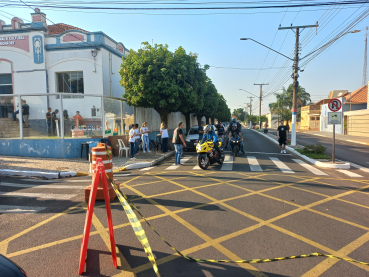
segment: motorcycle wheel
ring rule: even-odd
[[[236,146],[234,146],[233,149],[234,156],[237,157],[238,155],[238,147]]]
[[[207,162],[203,156],[202,156],[200,157],[199,157],[198,161],[198,165],[201,169],[205,170],[209,167],[210,163],[208,160]]]

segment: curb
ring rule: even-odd
[[[173,150],[169,152],[161,157],[158,158],[151,162],[147,162],[137,163],[130,164],[117,170],[114,170],[113,173],[117,173],[123,171],[135,169],[139,169],[149,167],[151,167],[162,161],[175,153],[175,150]]]
[[[77,172],[52,172],[32,171],[26,171],[16,170],[4,169],[0,169],[0,174],[4,175],[15,176],[34,177],[42,177],[48,179],[59,179],[65,177],[72,177],[77,175]]]
[[[294,149],[288,146],[286,146],[286,149],[298,156],[304,159],[312,164],[322,168],[341,169],[350,169],[350,163],[346,162],[343,164],[330,164],[318,161],[315,160],[304,155],[300,153]],[[265,137],[270,140],[276,144],[278,144],[278,142],[272,138],[268,136],[263,133],[260,133],[260,132],[253,129],[250,129]]]
[[[175,150],[173,150],[169,152],[163,156],[157,159],[150,163],[150,166],[153,166],[160,162],[169,157],[175,153]]]

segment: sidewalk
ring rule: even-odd
[[[369,137],[359,136],[346,135],[340,134],[336,134],[335,137],[335,139],[345,141],[347,141],[355,143],[359,143],[365,145],[369,145]],[[297,133],[304,133],[313,135],[318,136],[329,138],[333,139],[333,132],[316,131],[300,130],[302,131],[297,131]],[[270,131],[275,132],[278,130],[276,129],[267,129]]]
[[[0,169],[6,169],[28,171],[56,172],[69,172],[71,171],[83,173],[90,173],[90,165],[86,158],[65,159],[43,158],[28,157],[8,156],[0,156]],[[144,153],[140,152],[139,155],[135,155],[136,159],[132,160],[128,158],[115,156],[113,159],[113,169],[117,169],[125,166],[129,164],[147,162],[152,162],[164,156],[163,152],[158,152]]]

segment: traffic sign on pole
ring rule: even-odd
[[[338,111],[342,108],[342,104],[341,100],[337,99],[333,99],[328,103],[328,107],[332,112],[336,112]]]

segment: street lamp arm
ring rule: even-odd
[[[279,54],[292,61],[294,61],[294,59],[292,59],[289,57],[269,47],[253,39],[249,38],[242,38],[239,40],[251,40],[263,46],[276,53]]]
[[[238,89],[244,91],[258,98],[260,97],[253,94],[252,93],[247,91],[243,89]]]
[[[356,33],[361,31],[359,30],[355,30],[353,31],[349,31],[336,38],[333,39],[325,44],[319,48],[311,52],[300,59],[301,60],[309,56],[325,47],[326,47],[332,44],[345,35],[351,33]]]

